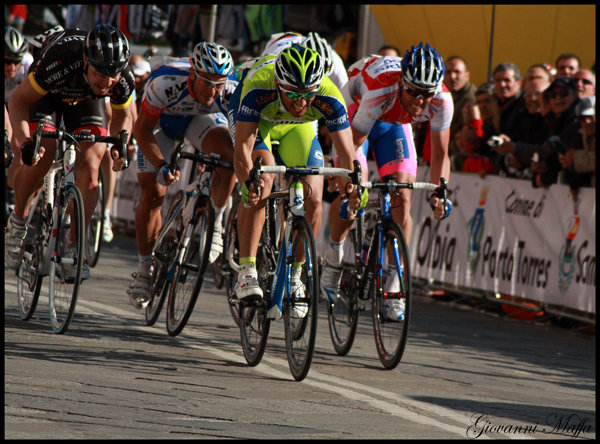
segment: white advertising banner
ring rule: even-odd
[[[410,244],[412,275],[458,286],[505,294],[595,314],[596,277],[595,260],[596,236],[595,189],[585,187],[579,191],[577,202],[573,202],[569,188],[563,185],[553,185],[549,189],[535,188],[527,181],[488,176],[484,180],[475,174],[453,173],[449,186],[454,207],[450,217],[440,223],[432,219],[431,212],[422,192],[414,191],[412,200],[413,232]],[[419,168],[419,180],[428,180],[428,170]]]

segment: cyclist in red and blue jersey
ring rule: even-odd
[[[348,105],[354,144],[366,154],[365,144],[372,150],[380,177],[391,174],[396,175],[397,182],[415,182],[417,172],[417,159],[411,123],[429,121],[431,130],[432,159],[429,182],[439,184],[441,177],[448,179],[450,172],[450,161],[448,155],[448,146],[453,109],[453,100],[450,92],[443,83],[444,67],[442,58],[431,46],[420,44],[407,50],[403,58],[373,55],[358,61],[349,68],[349,81],[341,90]],[[338,295],[341,276],[341,264],[344,240],[352,225],[352,221],[342,220],[339,215],[339,201],[333,203],[330,212],[330,243],[325,255],[325,264],[321,277],[321,289],[331,302],[335,302]],[[410,214],[411,190],[400,190],[392,202],[393,219],[402,227],[408,243],[412,230],[412,220]],[[398,305],[403,299],[394,299],[387,307],[388,318],[403,319],[404,309]],[[439,220],[449,214],[436,197],[432,198],[435,219]],[[387,271],[397,279],[387,279],[385,292],[398,292],[398,273],[393,270]]]

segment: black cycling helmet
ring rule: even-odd
[[[94,27],[88,34],[84,43],[84,54],[88,63],[92,65],[96,70],[106,75],[113,77],[122,71],[127,67],[129,59],[129,44],[127,39],[119,29],[110,25],[100,24]]]
[[[26,53],[28,49],[28,42],[20,32],[16,29],[10,26],[5,26],[5,56],[14,59],[22,59]]]

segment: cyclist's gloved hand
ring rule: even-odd
[[[34,156],[35,145],[33,141],[27,141],[22,145],[21,150],[21,155],[23,163],[31,167],[34,163],[33,155]]]
[[[448,199],[446,199],[445,213],[442,219],[442,220],[447,218],[451,213],[452,209],[452,202]]]
[[[161,165],[157,171],[156,176],[156,180],[159,184],[164,185],[166,186],[172,182],[173,181],[169,181],[169,175],[171,175],[171,172],[167,163],[166,162]]]

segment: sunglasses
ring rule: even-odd
[[[287,97],[293,100],[299,100],[303,98],[303,99],[308,100],[307,101],[311,99],[316,95],[317,91],[318,90],[315,90],[303,93],[292,91],[287,90],[282,88],[279,88]]]
[[[15,59],[5,58],[5,64],[8,65],[12,64],[17,65],[21,64],[22,60],[23,59]]]
[[[587,79],[579,78],[578,79],[574,79],[575,83],[580,82],[581,82],[586,85],[591,85],[592,83],[593,82]]]
[[[564,90],[558,91],[553,91],[548,94],[548,96],[550,99],[554,99],[558,97],[559,97],[563,98],[568,96],[570,94],[569,91],[562,89]]]
[[[219,90],[223,89],[227,82],[227,80],[219,81],[213,81],[196,73],[196,77],[202,82],[204,87],[207,88],[216,88],[214,89]]]
[[[425,92],[414,89],[409,87],[403,84],[403,88],[406,90],[408,94],[417,99],[421,99],[425,100],[430,98],[434,96],[435,95],[435,91],[431,92]]]

